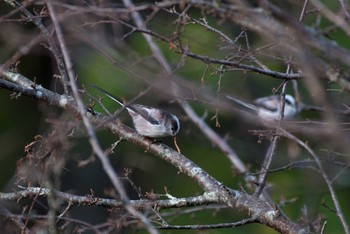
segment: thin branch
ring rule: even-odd
[[[272,169],[269,169],[268,173],[280,172],[281,171],[287,170],[304,168],[311,169],[317,171],[318,171],[315,161],[311,160],[300,160],[302,161],[298,161],[292,162],[288,164],[287,165]],[[262,171],[261,172],[253,173],[248,173],[248,175],[258,175],[266,172]]]
[[[268,174],[268,172],[270,169],[273,157],[275,153],[277,147],[277,143],[279,139],[279,136],[275,135],[274,135],[272,139],[272,141],[268,149],[261,171],[264,172],[259,177],[258,183],[258,187],[254,193],[254,197],[255,196],[259,197],[262,192],[263,192],[266,182]],[[287,81],[284,81],[282,85],[281,98],[280,102],[279,115],[276,128],[279,128],[281,121],[283,121],[284,117],[285,101],[285,96]],[[287,69],[286,73],[288,74],[290,71],[290,62],[287,67]]]
[[[208,230],[226,228],[233,228],[245,225],[254,223],[258,223],[258,220],[255,218],[251,218],[249,219],[245,219],[241,221],[229,223],[212,224],[204,225],[164,225],[157,227],[160,229],[166,229],[171,230],[171,229],[190,230]]]
[[[299,73],[283,73],[279,72],[260,68],[250,65],[243,64],[222,59],[215,59],[200,55],[190,52],[186,51],[182,51],[183,54],[196,59],[200,60],[205,63],[210,64],[210,63],[215,64],[224,65],[229,67],[233,67],[245,70],[247,71],[256,72],[260,74],[266,75],[270,77],[286,80],[297,80],[302,78],[302,75]]]
[[[184,110],[189,117],[192,121],[197,127],[197,128],[201,130],[206,137],[211,140],[211,142],[217,146],[228,158],[231,162],[235,169],[237,173],[241,174],[247,172],[247,169],[245,165],[235,152],[230,145],[211,128],[208,125],[204,120],[205,119],[200,118],[190,105],[186,102],[183,102],[181,105]]]
[[[63,3],[56,1],[53,2],[54,5],[57,5],[70,10],[76,11],[80,13],[88,13],[106,16],[108,16],[112,13],[115,14],[119,14],[137,12],[145,11],[150,10],[154,10],[171,7],[178,4],[180,2],[177,0],[173,1],[167,1],[152,3],[144,3],[138,4],[138,5],[131,8],[117,7],[99,7],[92,5],[83,7],[70,4],[66,3]]]
[[[347,20],[348,20],[350,19],[350,15],[348,11],[348,3],[344,3],[346,2],[343,0],[337,0],[340,2],[342,10],[342,12]]]
[[[264,68],[259,68],[255,66],[251,65],[244,64],[239,62],[233,62],[228,60],[222,59],[216,59],[205,56],[199,55],[191,52],[187,50],[181,49],[183,50],[177,51],[177,52],[186,56],[194,58],[199,60],[207,64],[213,64],[224,65],[228,67],[232,67],[241,69],[246,70],[251,72],[255,72],[271,77],[279,79],[288,80],[298,80],[302,78],[302,75],[299,73],[284,73],[271,70],[268,70]],[[124,22],[120,21],[124,25],[131,28],[136,32],[140,32],[144,35],[148,35],[169,43],[175,43],[173,39],[169,39],[154,32],[150,30],[143,28],[138,28]],[[181,45],[177,45],[178,49]]]
[[[302,22],[305,15],[306,10],[306,6],[307,6],[309,0],[304,0],[303,8],[302,9],[299,19],[300,22]]]
[[[274,136],[270,145],[267,151],[263,165],[260,172],[261,173],[259,177],[258,184],[258,186],[255,192],[254,191],[254,196],[259,197],[263,191],[265,187],[267,176],[270,169],[273,156],[275,153],[277,144],[278,136]]]
[[[35,37],[27,43],[18,48],[18,50],[12,55],[10,59],[6,60],[8,61],[4,63],[5,68],[6,67],[10,67],[9,66],[17,63],[23,55],[27,55],[33,47],[43,40],[43,36],[41,34]]]
[[[68,206],[98,206],[110,208],[121,208],[124,206],[123,202],[113,199],[109,199],[97,197],[90,195],[80,196],[62,192],[54,189],[50,190],[46,188],[36,187],[23,187],[22,190],[14,192],[8,193],[4,193],[0,192],[0,200],[8,200],[17,201],[23,199],[30,198],[36,196],[48,197],[52,191],[57,198],[70,204]],[[214,203],[218,203],[216,198],[205,194],[204,195],[193,197],[179,198],[171,197],[171,199],[153,200],[146,199],[134,200],[130,200],[130,205],[140,210],[147,209],[150,207],[157,207],[157,209],[173,208],[188,207],[193,206],[206,205]]]
[[[86,115],[85,106],[80,96],[75,80],[75,76],[73,70],[73,65],[70,58],[65,42],[61,28],[57,19],[53,5],[51,4],[51,0],[49,0],[46,2],[54,26],[59,44],[60,45],[64,60],[67,69],[70,87],[72,88],[74,98],[77,103],[85,127],[88,133],[90,143],[94,151],[97,155],[101,162],[103,166],[104,170],[109,177],[114,186],[117,190],[126,208],[131,214],[140,219],[150,233],[154,234],[158,233],[146,217],[135,209],[129,203],[129,199],[127,194],[124,188],[122,183],[116,174],[110,162],[106,156],[101,148],[97,139],[96,134],[89,120]]]
[[[308,233],[307,228],[300,226],[289,219],[279,211],[272,208],[266,202],[249,195],[244,192],[233,190],[228,188],[211,176],[205,171],[183,155],[161,143],[156,143],[152,140],[143,137],[139,135],[133,130],[121,124],[117,125],[109,123],[104,126],[109,130],[139,147],[140,147],[166,161],[191,178],[206,192],[205,194],[213,199],[225,204],[230,207],[246,212],[252,217],[257,217],[259,222],[271,227],[278,231],[282,232],[297,233],[297,232]],[[68,110],[73,110],[75,114],[80,111],[74,102],[68,102],[63,106]],[[58,105],[63,96],[57,94],[51,96],[56,99],[46,103],[53,105]],[[101,116],[88,116],[95,125],[106,119]],[[12,84],[11,88],[16,88],[21,87],[8,81],[0,80],[0,86],[3,85],[7,88],[7,85]],[[41,92],[45,94],[33,96],[36,98],[41,99],[48,96],[48,93],[52,92],[42,88]],[[30,89],[25,92],[30,94],[35,93],[34,89]],[[21,89],[16,91],[20,92]]]
[[[232,148],[214,131],[198,116],[188,102],[182,100],[181,106],[186,113],[190,118],[209,139],[220,148],[231,161],[236,170],[240,173],[246,172],[246,167],[236,154]],[[143,33],[142,35],[144,36],[149,45],[152,50],[153,54],[166,73],[166,78],[171,78],[172,70],[158,46],[154,41],[150,35]],[[146,27],[142,19],[141,15],[137,12],[133,12],[132,15],[134,21],[138,27],[143,30],[146,30]],[[131,0],[123,0],[125,6],[129,8],[135,7]],[[172,91],[176,95],[178,92],[179,87],[173,82],[171,83]]]
[[[45,215],[37,215],[33,214],[29,216],[21,214],[22,215],[10,214],[5,214],[4,216],[9,218],[14,219],[20,220],[27,219],[32,221],[33,220],[35,221],[39,219],[43,219],[47,220],[49,216]],[[63,217],[60,219],[74,223],[76,223],[82,225],[91,230],[95,231],[95,233],[100,233],[102,234],[104,232],[99,232],[95,225],[91,225],[90,223],[75,219],[67,217]],[[58,217],[60,216],[56,216],[56,219],[60,218]],[[25,232],[28,233],[32,233],[29,231]],[[0,214],[1,216],[1,212]]]
[[[320,159],[319,158],[309,146],[303,142],[298,138],[285,130],[281,128],[278,130],[286,137],[294,141],[304,148],[304,149],[308,151],[315,161],[319,169],[319,172],[322,176],[327,186],[332,198],[336,211],[336,213],[342,224],[344,230],[346,234],[350,233],[349,227],[342,211],[341,207],[334,189],[332,185],[332,182],[326,173],[326,171]]]
[[[21,219],[12,214],[11,212],[2,206],[0,206],[0,214],[1,216],[9,218],[16,226],[18,226],[22,233],[27,234],[31,233],[30,232],[27,227],[26,228],[24,224],[21,220]]]
[[[343,30],[349,37],[350,33],[350,26],[343,17],[336,13],[334,13],[320,1],[318,0],[310,0],[311,3],[328,19]],[[346,10],[345,12],[347,12]]]
[[[167,62],[160,49],[157,45],[153,40],[151,36],[147,34],[143,34],[143,35],[150,47],[153,53],[153,54],[157,60],[165,70],[166,72],[165,76],[169,76],[171,73],[172,75],[172,70],[170,66]],[[138,28],[139,28],[145,31],[146,27],[141,16],[139,12],[135,11],[131,12],[132,17]],[[135,7],[132,1],[130,0],[123,0],[124,5],[128,8],[130,9],[134,9]]]
[[[51,53],[52,53],[56,61],[61,77],[63,77],[62,83],[66,94],[70,94],[69,93],[67,86],[68,77],[65,66],[64,67],[64,62],[60,52],[56,45],[56,43],[51,34],[43,24],[41,20],[41,18],[37,17],[24,7],[20,3],[15,0],[5,0],[6,3],[10,4],[10,5],[19,9],[27,16],[29,21],[33,22],[39,29],[49,45]]]

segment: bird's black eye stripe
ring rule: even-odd
[[[291,101],[289,99],[285,99],[285,103],[288,103],[286,104],[292,105]]]

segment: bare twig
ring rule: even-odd
[[[27,52],[42,39],[56,43],[57,54],[62,57],[60,62],[67,73],[67,89],[72,89],[72,97],[58,94],[42,87],[35,79],[31,80],[14,70],[9,70],[7,64],[0,66],[0,87],[12,91],[11,99],[27,96],[41,100],[42,105],[51,105],[65,109],[64,113],[72,113],[77,124],[82,120],[91,145],[117,193],[110,192],[118,198],[107,200],[93,195],[76,197],[70,193],[62,194],[46,184],[44,189],[46,193],[29,191],[32,187],[11,193],[0,193],[6,199],[11,197],[28,198],[39,206],[39,200],[33,200],[33,196],[48,198],[49,212],[46,216],[35,216],[30,208],[23,208],[23,215],[1,212],[2,216],[19,221],[16,225],[24,231],[33,231],[20,222],[45,219],[47,226],[68,225],[72,221],[65,217],[74,205],[93,206],[98,205],[127,212],[123,219],[94,226],[81,223],[75,225],[101,233],[102,227],[114,229],[118,225],[138,225],[150,232],[157,232],[156,227],[199,229],[228,227],[246,221],[207,225],[171,225],[166,218],[206,209],[202,204],[239,211],[247,215],[247,219],[273,228],[281,233],[309,233],[308,228],[293,222],[276,206],[269,204],[264,186],[271,172],[297,168],[319,171],[326,184],[335,208],[327,207],[336,213],[346,233],[350,231],[344,216],[345,210],[336,196],[334,182],[348,166],[346,157],[339,157],[337,153],[348,155],[347,139],[349,130],[346,118],[349,113],[346,97],[342,92],[350,89],[349,69],[350,65],[350,54],[333,32],[339,29],[349,34],[347,1],[338,0],[339,14],[318,0],[305,0],[300,3],[293,3],[293,13],[284,8],[284,4],[278,6],[267,0],[253,4],[248,1],[233,0],[229,2],[221,1],[186,0],[164,1],[158,4],[146,3],[135,3],[131,0],[124,0],[124,7],[120,4],[75,5],[48,0],[42,2],[3,0],[16,8],[0,18],[0,24],[16,24],[19,29],[37,34],[25,44],[21,41],[12,40],[9,49],[23,47],[24,53],[20,50],[12,58],[18,65],[28,57],[18,58]],[[242,190],[231,190],[185,156],[164,144],[141,136],[131,129],[107,116],[96,112],[88,105],[88,114],[79,94],[72,58],[76,51],[75,42],[81,43],[79,49],[92,45],[105,57],[152,90],[157,90],[178,100],[185,114],[180,116],[185,125],[194,123],[206,138],[223,153],[239,175],[251,175],[258,186],[253,197]],[[268,87],[279,81],[292,80],[299,110],[305,110],[296,120],[279,122],[274,130],[252,130],[259,136],[272,135],[272,141],[259,173],[251,174],[249,165],[252,155],[241,159],[225,139],[192,109],[192,104],[183,100],[191,100],[200,108],[215,108],[217,124],[229,128],[231,123],[223,111],[234,112],[227,103],[218,103],[221,92],[243,92],[248,96],[262,87]],[[132,181],[128,180],[138,194],[140,200],[130,200],[118,175],[112,167],[106,154],[100,146],[92,125],[112,131],[120,139],[164,160],[199,185],[203,195],[194,197],[175,198],[168,194],[165,199],[160,195],[151,193],[144,196]],[[314,160],[295,162],[272,170],[279,137],[286,137],[297,144],[287,146],[289,155],[298,158],[300,148],[305,148]],[[213,85],[217,81],[201,79],[199,75],[189,78],[176,75],[186,70],[189,64],[199,64],[205,75],[213,68],[216,74],[220,73],[217,93],[213,95]],[[129,47],[128,40],[134,37],[134,32],[140,32],[151,50],[151,62],[133,51],[142,51],[137,47]],[[319,159],[309,144],[299,139],[307,137],[311,145],[322,143],[321,149],[329,150],[328,156],[343,162],[328,161],[329,169],[322,165],[327,161]],[[239,136],[246,134],[246,126],[239,126],[240,122],[249,119],[252,124],[257,124],[257,116],[247,117],[240,109],[235,133]],[[160,14],[170,15],[174,21],[164,30],[159,30],[156,23]],[[312,223],[305,214],[298,222],[310,224],[310,228],[317,225],[317,230],[324,231],[326,223],[321,221]],[[209,32],[215,39],[209,37],[193,40],[191,28],[199,29],[201,33]],[[105,27],[112,28],[113,37],[105,37],[92,32],[91,28],[102,31]],[[247,83],[246,89],[240,90],[242,77],[253,77],[258,83]],[[250,145],[240,147],[242,156],[251,152],[245,149],[256,142],[243,142]],[[281,73],[278,69],[282,63],[288,64],[290,71]],[[159,209],[181,207],[181,211],[159,212]],[[302,103],[310,97],[314,99],[315,107]],[[22,27],[27,22],[34,22],[35,28]],[[324,17],[331,23],[330,27],[324,28]],[[344,167],[337,174],[333,168],[340,165]],[[74,39],[71,49],[66,44],[68,39]],[[59,208],[53,206],[55,201],[63,201]],[[82,59],[78,56],[74,56],[78,67]],[[340,107],[342,102],[346,110],[334,111]],[[141,12],[149,15],[148,19],[142,19]],[[315,17],[315,24],[310,23],[309,16]],[[185,146],[182,151],[193,157]],[[168,51],[158,44],[169,45]],[[2,30],[1,37],[5,35],[9,30]],[[296,138],[291,132],[296,132],[301,138]],[[20,162],[30,162],[29,156]],[[315,110],[320,113],[314,114],[307,110]],[[36,13],[37,6],[42,9],[40,13]],[[210,39],[210,44],[200,45]],[[79,79],[86,79],[81,72]],[[284,103],[283,98],[280,104],[283,110]],[[279,186],[277,182],[275,188],[277,194]],[[194,208],[183,209],[193,204]],[[221,50],[211,53],[213,48]],[[324,78],[337,85],[327,83]],[[224,86],[227,80],[231,86]],[[199,16],[191,12],[201,12]],[[221,179],[226,183],[231,179]],[[342,35],[345,39],[350,35]],[[39,22],[45,16],[45,21]],[[185,123],[189,119],[193,122]],[[118,60],[114,61],[115,54]]]
[[[338,14],[334,13],[320,1],[318,0],[310,0],[311,3],[327,18],[331,21],[333,22],[339,27],[348,35],[350,35],[350,24],[349,26],[345,19]],[[346,10],[345,12],[347,12]]]
[[[261,171],[264,172],[259,177],[258,183],[258,187],[254,193],[255,196],[259,197],[262,192],[263,192],[265,185],[268,173],[270,169],[273,157],[275,153],[277,145],[277,141],[279,140],[279,136],[275,135],[274,135],[271,143],[266,154],[264,162]],[[284,117],[285,101],[285,95],[287,82],[283,82],[282,86],[280,106],[280,110],[278,119],[276,129],[278,129],[280,125],[280,122],[283,121]],[[289,73],[290,69],[290,63],[287,67],[287,69],[286,73]]]
[[[51,18],[53,22],[59,44],[60,45],[64,60],[67,69],[69,81],[70,86],[72,90],[74,98],[77,103],[84,124],[89,136],[89,140],[92,147],[97,156],[100,160],[103,166],[104,170],[109,177],[114,186],[117,190],[125,207],[131,214],[140,219],[150,233],[158,233],[145,216],[136,210],[129,203],[129,199],[127,193],[126,193],[121,181],[120,181],[108,159],[104,154],[103,150],[99,145],[95,132],[91,124],[86,115],[85,106],[80,96],[75,80],[75,76],[73,70],[73,65],[70,59],[61,28],[57,20],[53,5],[52,5],[50,0],[48,0],[47,3]]]
[[[290,133],[286,131],[283,129],[279,129],[284,136],[294,141],[304,148],[304,149],[308,151],[315,161],[319,169],[319,172],[322,176],[327,186],[332,198],[336,211],[336,213],[342,224],[345,233],[349,234],[350,232],[349,227],[346,220],[341,208],[341,207],[334,189],[332,185],[332,182],[329,177],[326,173],[326,171],[320,159],[319,158],[310,147],[298,138]]]
[[[208,63],[224,65],[229,67],[233,67],[243,69],[247,71],[256,72],[260,74],[267,75],[267,76],[285,80],[289,80],[300,79],[302,78],[301,74],[297,73],[291,74],[268,70],[256,67],[251,65],[247,65],[240,63],[230,61],[221,59],[215,59],[200,55],[191,52],[185,51],[180,52],[190,57],[203,61],[204,63]]]
[[[17,226],[18,226],[22,233],[27,234],[31,233],[29,232],[31,231],[27,229],[29,228],[26,228],[23,222],[12,214],[11,212],[2,206],[0,206],[0,215],[11,219],[13,223]]]
[[[122,125],[116,125],[108,122],[105,127],[129,141],[166,161],[197,182],[200,187],[205,191],[206,196],[210,196],[210,199],[216,200],[221,203],[225,203],[230,207],[234,207],[247,212],[253,217],[258,217],[259,222],[263,223],[279,231],[284,232],[296,233],[298,230],[303,233],[309,233],[306,229],[294,223],[278,211],[272,208],[266,202],[239,191],[229,189],[191,161],[189,159],[170,148],[160,143],[156,143],[137,134],[132,130]],[[35,91],[32,89],[21,89],[17,90],[19,86],[7,81],[1,80],[0,86],[6,87],[10,87],[18,92],[24,90],[23,94],[29,94],[36,98],[44,100],[49,96],[50,91],[43,89],[41,91],[42,95],[35,95]],[[67,102],[64,106],[67,110],[72,110],[76,113],[80,111],[74,102]],[[57,106],[62,98],[60,94],[52,95],[53,100],[47,103]],[[91,117],[93,122],[97,124],[105,119],[101,117]],[[125,207],[125,202],[122,203]]]
[[[16,201],[22,199],[31,198],[37,196],[48,197],[52,191],[57,198],[68,203],[69,204],[66,209],[71,209],[72,206],[100,206],[110,208],[121,208],[124,206],[123,202],[113,199],[109,199],[97,197],[93,197],[90,195],[81,196],[67,193],[55,190],[50,191],[50,190],[46,188],[36,187],[23,187],[22,190],[14,192],[8,193],[4,193],[0,192],[0,200],[9,200]],[[195,197],[177,198],[172,197],[171,199],[151,200],[146,199],[134,200],[130,200],[130,204],[137,209],[145,209],[151,207],[157,207],[157,209],[186,207],[200,205],[207,205],[213,203],[217,203],[216,198],[207,194]],[[65,212],[64,212],[59,216],[63,216]]]
[[[256,223],[258,222],[258,220],[254,218],[249,218],[251,219],[245,219],[241,221],[230,223],[211,224],[205,225],[163,225],[157,228],[162,229],[169,229],[192,230],[202,230],[226,228],[233,228],[245,225],[247,224]]]
[[[245,165],[243,163],[239,158],[231,147],[214,131],[196,114],[188,102],[182,101],[181,105],[183,109],[190,118],[208,138],[222,150],[231,161],[233,165],[240,174],[246,171]],[[143,34],[153,52],[154,55],[159,63],[160,63],[166,74],[166,77],[169,78],[172,73],[172,69],[164,57],[164,56],[159,48],[153,40],[151,36],[147,34]],[[146,28],[142,19],[138,12],[133,12],[132,15],[134,20],[136,24],[140,29],[145,30]],[[126,7],[130,8],[135,7],[131,0],[123,0]],[[176,95],[179,89],[176,84],[172,82],[172,92]]]
[[[53,54],[56,60],[57,65],[60,72],[61,77],[63,77],[63,81],[62,83],[66,94],[70,94],[67,85],[68,77],[63,59],[60,52],[56,45],[56,43],[51,34],[43,24],[40,18],[34,16],[30,11],[23,7],[20,3],[15,0],[8,0],[4,2],[6,2],[11,5],[15,7],[20,9],[28,18],[28,20],[33,22],[40,30],[43,36],[47,41],[49,44],[51,53]]]

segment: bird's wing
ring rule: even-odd
[[[279,110],[280,104],[280,96],[278,95],[271,95],[271,96],[259,98],[255,100],[255,104],[266,109],[271,111],[272,112],[277,112]]]
[[[129,106],[129,109],[135,113],[139,114],[140,115],[146,120],[150,122],[151,124],[155,124],[159,125],[160,124],[158,120],[157,119],[160,119],[161,116],[158,117],[160,118],[156,118],[159,116],[154,116],[157,115],[161,115],[160,111],[157,109],[150,107],[142,105],[136,104],[134,104]],[[129,112],[132,116],[134,114],[132,113],[129,111]],[[151,111],[153,112],[150,112]]]

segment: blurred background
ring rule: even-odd
[[[197,55],[260,67],[283,73],[291,66],[291,73],[307,73],[298,59],[283,43],[283,37],[272,40],[232,20],[219,10],[245,6],[248,10],[260,7],[259,2],[242,4],[235,1],[214,1],[208,5],[160,2],[161,8],[153,1],[137,1],[135,5],[145,7],[140,12],[148,28],[156,35],[154,39],[174,71],[169,79],[159,65],[142,34],[133,28],[134,23],[129,14],[117,9],[126,9],[121,1],[65,1],[54,4],[74,66],[79,88],[96,97],[103,97],[101,93],[91,88],[87,84],[96,84],[125,101],[131,100],[141,92],[152,87],[134,103],[161,107],[180,117],[181,127],[177,140],[182,153],[222,183],[234,189],[244,188],[251,194],[244,175],[236,173],[230,161],[197,127],[183,111],[179,102],[187,101],[212,129],[232,147],[251,173],[259,172],[270,143],[269,139],[261,139],[250,131],[266,129],[252,114],[248,119],[242,112],[243,108],[225,99],[226,94],[248,101],[280,91],[285,80],[237,68],[208,63],[184,55],[170,43],[160,39],[179,37],[174,43],[181,41],[183,48]],[[111,197],[112,184],[104,172],[98,159],[81,167],[81,162],[90,158],[92,152],[83,127],[76,118],[60,109],[26,96],[16,95],[5,89],[0,89],[1,120],[0,129],[0,185],[2,193],[18,190],[18,185],[40,185],[41,177],[49,176],[57,190],[79,195],[93,194],[98,197]],[[333,82],[321,77],[316,81],[317,85],[311,84],[304,75],[301,80],[288,81],[286,93],[299,97],[301,102],[328,110],[324,111],[303,110],[292,122],[291,132],[312,148],[324,163],[332,181],[345,216],[350,217],[348,154],[348,115],[342,115],[330,110],[346,110],[350,99],[347,91],[337,82]],[[63,93],[56,62],[39,30],[19,11],[0,0],[0,63],[8,66],[46,88],[59,93]],[[328,190],[321,176],[315,169],[302,163],[298,166],[270,173],[267,180],[267,190],[273,199],[292,220],[308,225],[318,220],[327,220],[326,233],[342,233],[343,229],[337,216]],[[117,146],[109,157],[118,175],[124,178],[126,169],[132,169],[129,177],[142,194],[150,193],[163,194],[168,193],[176,197],[187,197],[204,193],[196,183],[167,163],[124,140]],[[29,154],[23,150],[39,136],[48,137],[61,129],[72,129],[70,138],[59,142],[66,144],[59,156],[57,172],[43,172],[40,166],[43,159],[24,170]],[[205,209],[192,212],[189,207],[188,212],[174,209],[164,210],[164,218],[171,224],[209,224],[238,221],[247,215],[227,209]],[[330,20],[325,18],[314,5],[308,4],[301,24],[318,32],[321,36],[344,48],[349,48],[349,37]],[[281,137],[271,165],[274,170],[295,163],[313,159],[308,153],[294,142]],[[124,220],[119,211],[98,207],[79,206],[71,209],[68,216],[95,225]],[[38,1],[22,1],[27,9],[40,18],[49,31],[53,31],[51,19],[44,4]],[[201,231],[212,233],[276,233],[271,229],[255,223],[238,228]],[[287,1],[281,2],[271,1],[297,21],[302,13],[304,1]],[[305,46],[304,57],[317,58],[328,64],[347,69],[345,65],[328,59],[327,54]],[[98,130],[98,138],[103,148],[107,148],[120,139],[106,130]],[[144,233],[135,225],[127,225],[110,233]],[[340,1],[322,1],[332,12],[341,12]],[[102,102],[111,113],[121,106],[105,97]],[[44,199],[35,205],[35,213],[44,215],[47,211]],[[125,186],[131,199],[139,199],[137,191],[125,180]],[[129,114],[125,111],[118,116],[126,126],[133,126]],[[25,203],[32,203],[23,199],[18,204],[6,202],[9,207],[20,212]],[[189,230],[163,230],[162,233],[195,233]],[[87,229],[80,229],[83,225],[72,223],[69,230],[76,232]],[[180,87],[178,93],[174,96],[170,79]],[[82,93],[85,103],[90,105],[93,101],[86,93]],[[163,138],[162,142],[173,147],[172,138]],[[103,108],[96,102],[93,110],[104,113]],[[295,34],[295,48],[301,49],[298,39]],[[223,34],[233,41],[224,40]]]

